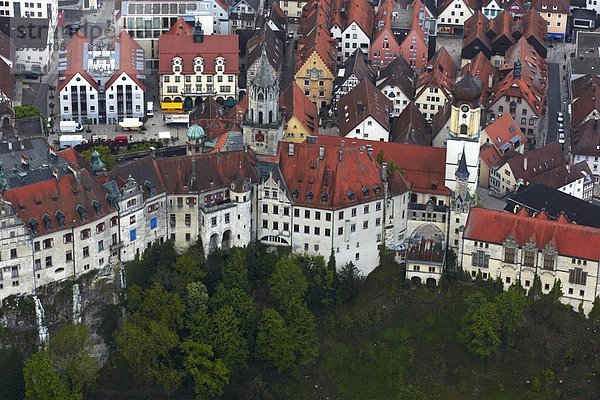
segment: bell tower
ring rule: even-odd
[[[263,43],[256,76],[249,82],[248,101],[248,110],[244,117],[242,126],[243,130],[244,143],[251,148],[256,154],[275,155],[277,152],[278,142],[283,140],[283,118],[279,111],[279,82],[273,77],[266,52],[266,44]]]
[[[475,193],[478,183],[479,153],[480,146],[479,142],[481,127],[481,110],[480,99],[482,92],[482,82],[476,78],[469,71],[456,82],[452,89],[453,97],[447,142],[445,185],[454,191],[458,191],[458,182],[456,173],[461,163],[465,164],[468,174],[466,184],[469,192]]]

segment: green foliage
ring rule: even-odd
[[[172,241],[169,240],[162,244],[153,244],[149,249],[145,250],[141,259],[136,258],[134,261],[130,262],[126,265],[126,279],[129,286],[136,285],[145,288],[150,287],[152,283],[158,280],[160,283],[160,277],[164,273],[157,273],[158,269],[168,271],[176,261],[177,257]]]
[[[501,328],[503,340],[509,346],[514,344],[515,335],[523,326],[525,322],[525,313],[527,306],[527,299],[524,290],[519,286],[513,285],[506,291],[498,295],[496,299],[497,310],[501,323]]]
[[[527,295],[530,300],[533,301],[537,301],[541,299],[543,295],[542,288],[542,284],[539,275],[535,274],[532,285]]]
[[[20,119],[24,118],[37,117],[37,116],[41,117],[43,115],[42,114],[38,107],[26,105],[22,105],[20,106],[14,106],[15,119]]]
[[[291,341],[291,333],[287,326],[285,319],[276,310],[271,308],[263,309],[262,317],[259,323],[256,344],[256,349],[258,356],[270,366],[274,367],[279,372],[289,369],[296,363],[295,345]]]
[[[238,288],[226,289],[223,285],[219,285],[211,299],[211,307],[214,313],[224,306],[231,306],[235,312],[236,317],[240,319],[240,327],[251,344],[252,343],[257,321],[257,305],[249,294]]]
[[[462,330],[461,339],[471,353],[481,357],[489,357],[496,352],[499,347],[501,342],[500,335],[501,324],[497,305],[488,301],[483,295],[477,293],[468,297],[465,301],[469,306],[468,310],[462,321]]]
[[[192,314],[197,311],[201,310],[205,312],[208,310],[209,298],[208,290],[205,285],[201,282],[192,282],[187,284],[186,289],[186,310],[188,314]]]
[[[339,272],[335,276],[335,284],[336,298],[339,305],[350,301],[358,295],[363,279],[357,267],[351,262],[349,262],[343,266]]]
[[[563,295],[562,287],[562,283],[560,279],[556,279],[551,290],[548,294],[547,297],[550,302],[556,304],[560,301],[559,300]]]
[[[212,341],[215,353],[230,370],[239,369],[246,366],[249,355],[248,343],[240,328],[240,320],[235,314],[234,309],[230,306],[224,306],[215,312],[213,318]]]
[[[194,379],[194,391],[198,400],[203,399],[207,399],[210,397],[218,397],[223,393],[223,389],[229,380],[228,376],[229,372],[224,363],[220,360],[215,358],[212,350],[209,345],[187,340],[182,343],[181,348],[185,356],[184,357],[183,365],[188,374]]]
[[[166,289],[170,291],[174,291],[182,295],[186,292],[187,286],[190,283],[195,282],[205,277],[205,273],[202,268],[204,260],[201,250],[195,246],[190,247],[187,251],[180,256],[176,257],[172,246],[169,242],[169,246],[166,250],[173,253],[166,256],[161,256],[160,259],[164,261],[157,264],[155,272],[153,276],[153,281],[158,282]]]
[[[87,160],[91,162],[92,156],[94,149],[99,153],[99,157],[106,166],[106,170],[111,170],[115,167],[116,163],[116,158],[109,147],[105,145],[101,145],[91,148],[82,152],[82,156]]]
[[[222,272],[222,283],[227,289],[236,288],[242,290],[246,290],[248,286],[248,271],[245,262],[245,255],[243,250],[239,248],[231,249],[231,256],[227,262],[223,265]]]
[[[397,399],[400,400],[425,400],[426,396],[424,392],[418,387],[409,383],[408,385],[402,387],[399,392]]]
[[[163,288],[160,284],[155,283],[148,289],[143,289],[137,286],[133,286],[129,288],[128,293],[127,305],[130,313],[135,316],[139,316],[142,320],[154,320],[164,325],[170,329],[176,329],[181,328],[183,321],[183,315],[184,307],[179,296],[175,293],[169,292]]]
[[[593,307],[588,316],[593,328],[595,329],[599,327],[600,327],[600,297],[596,297],[594,300]]]
[[[308,285],[306,277],[295,259],[290,257],[284,257],[279,260],[275,266],[275,270],[269,280],[269,293],[277,302],[282,310],[289,310],[295,307],[299,304],[303,303],[305,294],[308,288]]]
[[[79,400],[84,398],[81,394],[73,394],[69,393],[66,387],[52,367],[52,363],[48,354],[44,351],[39,351],[31,356],[26,362],[23,370],[25,382],[26,393],[25,400],[54,400],[58,399],[71,400]]]
[[[248,276],[251,280],[259,282],[266,282],[273,272],[276,264],[279,258],[276,252],[268,252],[266,246],[256,243],[251,243],[246,248],[246,263],[248,270]]]
[[[0,399],[21,399],[25,398],[25,383],[23,379],[23,370],[24,362],[22,352],[16,349],[2,349],[0,352],[0,376],[3,376],[0,380]]]
[[[52,337],[49,342],[48,350],[51,361],[54,368],[61,380],[66,386],[69,392],[79,394],[84,393],[92,387],[96,381],[100,365],[98,361],[90,355],[93,349],[93,345],[90,339],[90,332],[87,326],[79,324],[75,325],[71,324],[67,324]]]
[[[381,165],[385,162],[387,162],[388,166],[388,172],[390,175],[397,171],[402,175],[404,175],[405,171],[399,166],[398,166],[393,159],[388,162],[385,160],[383,150],[380,150],[377,156],[377,162]]]
[[[115,334],[116,356],[122,358],[127,364],[128,368],[127,373],[140,382],[152,382],[161,386],[168,394],[179,388],[184,377],[183,371],[178,370],[171,355],[180,347],[180,340],[176,332],[170,329],[163,323],[153,320],[147,320],[140,316],[132,316],[126,315],[123,320],[121,325]]]
[[[332,306],[335,302],[335,290],[334,286],[335,264],[332,270],[330,265],[325,264],[323,257],[298,256],[297,261],[307,278],[308,287],[306,297],[307,303],[310,309],[315,312],[320,312]],[[335,263],[335,258],[333,261]]]

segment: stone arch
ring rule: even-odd
[[[11,126],[11,120],[10,116],[6,115],[5,114],[2,118],[0,126],[3,128],[7,128]]]
[[[412,203],[416,203],[418,200],[417,194],[413,193],[410,196],[410,202]]]
[[[263,123],[263,112],[261,111],[259,111],[258,116],[258,123],[261,124]]]
[[[434,278],[430,277],[426,279],[426,286],[429,288],[435,288],[437,285],[437,280]]]
[[[199,97],[196,97],[195,102],[195,107],[201,107],[203,103],[203,98],[201,96],[197,96]]]
[[[209,253],[217,249],[218,248],[219,240],[219,236],[217,233],[213,233],[210,237],[209,241],[209,245],[208,249]]]
[[[418,276],[415,276],[411,277],[411,283],[416,285],[420,285],[422,282],[420,277]]]
[[[271,123],[273,122],[273,112],[271,109],[269,112],[269,119],[268,117],[269,123]]]
[[[226,230],[223,234],[222,238],[221,247],[221,248],[226,249],[232,248],[231,247],[231,239],[232,235],[231,230]]]

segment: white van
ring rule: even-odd
[[[153,106],[153,102],[149,101],[151,102],[147,102],[147,117],[153,117],[154,113]]]

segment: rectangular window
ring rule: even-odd
[[[310,232],[310,227],[305,225],[304,228],[304,232],[305,234],[309,234]]]
[[[185,214],[185,224],[187,227],[191,226],[191,214]]]
[[[137,234],[136,229],[132,229],[131,231],[130,229],[130,241],[135,241],[137,237]]]
[[[52,265],[52,256],[47,256],[45,259],[45,266],[48,267],[52,267],[53,263]]]
[[[508,247],[506,248],[505,249],[505,253],[504,262],[513,264],[515,263],[516,253],[516,248],[512,247]]]
[[[103,240],[99,240],[101,241],[98,241],[98,250],[99,252],[104,250],[104,245]]]
[[[486,254],[482,250],[478,250],[478,251],[472,253],[472,261],[471,265],[474,267],[487,268],[489,267],[489,258],[490,256]]]
[[[331,230],[329,228],[325,228],[325,235],[326,237],[330,237],[331,235]]]
[[[582,268],[575,268],[570,270],[569,271],[569,283],[571,284],[586,285],[587,276],[587,272],[584,272]]]
[[[338,230],[338,235],[343,235],[343,227],[339,227]]]
[[[153,230],[157,228],[157,217],[155,216],[150,219],[150,228]]]
[[[84,258],[89,257],[90,253],[89,252],[89,246],[85,246],[84,248],[83,246],[82,253]]]
[[[555,260],[555,256],[552,254],[545,254],[544,257],[543,268],[547,270],[553,270],[554,268]]]
[[[534,267],[535,259],[535,251],[531,251],[525,250],[524,255],[524,259],[523,264],[526,266],[530,267]]]
[[[305,210],[304,216],[306,219],[310,219],[310,210]]]
[[[369,212],[369,205],[365,205],[364,208],[364,214],[368,214]]]
[[[71,252],[70,250],[65,253],[65,261],[67,262],[71,262],[73,260],[73,256],[72,251]]]
[[[298,224],[294,224],[293,229],[295,233],[298,233],[299,231],[299,226]]]
[[[299,217],[299,209],[294,209],[294,217]]]
[[[85,229],[81,231],[81,239],[87,239],[91,236],[91,232],[90,229]]]
[[[211,225],[212,227],[216,227],[217,225],[217,219],[216,217],[212,217],[211,220]]]

